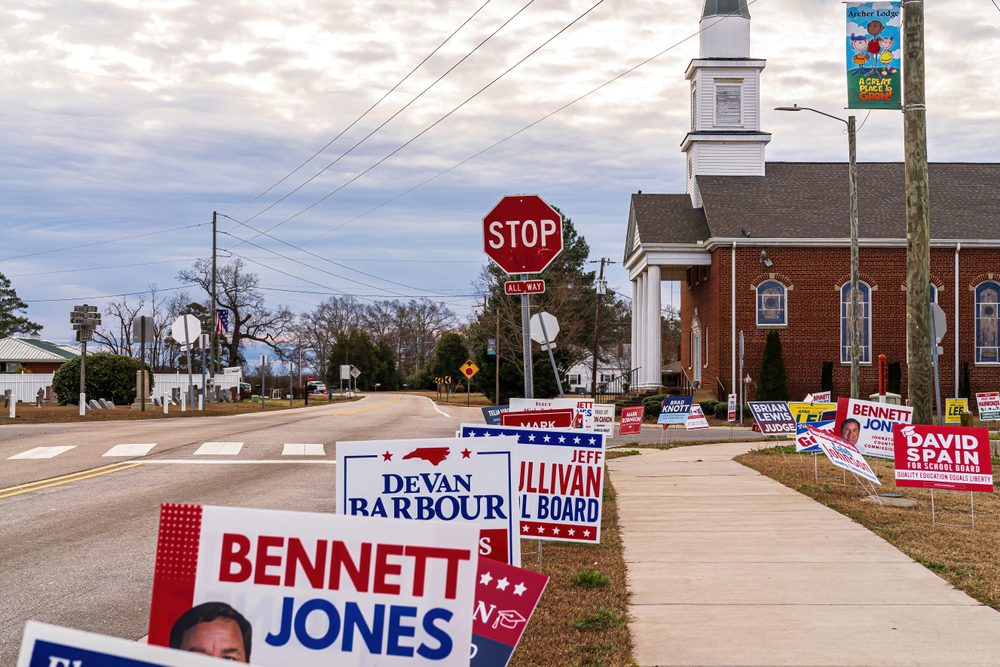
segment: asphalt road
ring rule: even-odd
[[[174,502],[333,512],[336,441],[452,436],[461,422],[482,422],[480,409],[453,406],[439,407],[426,398],[379,393],[355,403],[217,418],[15,426],[0,426],[0,665],[14,664],[25,620],[33,619],[133,639],[146,635],[160,503]],[[147,455],[104,456],[124,451],[117,445],[137,445],[127,452],[148,451]]]

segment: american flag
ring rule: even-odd
[[[216,309],[215,326],[215,333],[220,334],[224,334],[228,333],[229,321],[229,311],[225,309]]]

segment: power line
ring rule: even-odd
[[[297,186],[249,218],[248,221],[255,219],[303,188],[355,150],[397,117],[476,52],[498,33],[531,5],[536,0],[527,0],[529,1],[470,51],[402,107],[335,159]]]
[[[0,262],[13,260],[60,252],[68,250],[90,247],[98,245],[147,237],[171,232],[197,228],[211,224],[210,222],[202,223],[171,228],[121,237],[117,238],[91,242],[49,250],[8,257],[0,259]]]
[[[39,276],[90,271],[98,271],[122,268],[130,268],[140,266],[158,265],[202,259],[208,259],[199,257],[187,257],[185,258],[178,258],[153,262],[143,262],[104,266],[99,266],[71,269],[67,269],[39,272],[16,274],[9,274],[9,278]]]
[[[290,172],[256,196],[240,205],[234,212],[238,211],[262,197],[289,178],[322,153],[365,117],[390,95],[394,92],[443,47],[493,0],[486,0],[457,28],[403,77],[374,103],[342,130],[337,135]]]
[[[166,288],[158,288],[155,290],[148,289],[136,292],[101,295],[82,296],[77,297],[46,299],[22,299],[26,303],[37,303],[60,302],[79,301],[98,300],[112,298],[150,294],[154,291],[157,292],[167,292],[190,288],[194,283]]]
[[[458,105],[426,127],[394,150],[371,165],[342,185],[290,216],[270,227],[265,232],[270,232],[292,220],[333,196],[388,160],[455,113],[488,89],[531,57],[602,4],[606,0],[598,0],[593,5],[503,72]]]
[[[366,211],[334,227],[317,235],[311,240],[315,241],[348,225],[388,205],[477,158],[538,125],[559,113],[598,92],[688,41],[701,34],[705,29],[701,29],[627,69],[610,79],[510,134],[442,171],[437,173],[408,189],[388,199]],[[747,5],[752,5],[759,0],[748,0]]]
[[[336,296],[350,296],[360,298],[374,297],[375,298],[384,298],[384,295],[374,294],[366,294],[346,293],[342,292],[336,293],[328,291],[316,291],[274,287],[260,287],[259,289],[266,291],[283,292],[301,294]],[[479,295],[473,294],[435,294],[430,296],[446,299],[454,299],[479,298]],[[418,299],[431,298],[425,295],[404,295],[397,295],[401,298],[418,298]]]
[[[1000,4],[997,3],[997,0],[991,0],[992,4],[996,7],[999,12],[1000,10]]]

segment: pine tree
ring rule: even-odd
[[[765,400],[788,401],[788,396],[786,372],[780,338],[776,330],[771,330],[768,335],[762,358],[758,389],[758,400]]]
[[[27,308],[27,304],[19,298],[10,280],[0,272],[0,338],[6,337],[17,334],[31,334],[42,330],[42,325],[28,319],[22,314]]]

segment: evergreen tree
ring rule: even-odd
[[[781,341],[777,331],[772,329],[768,335],[762,358],[757,395],[758,400],[788,401],[787,381]]]
[[[399,388],[399,380],[396,364],[395,354],[386,342],[376,346],[365,332],[355,329],[337,336],[331,352],[325,381],[329,389],[335,389],[341,386],[339,371],[341,364],[353,365],[362,372],[357,379],[357,388],[364,390],[373,390],[378,383],[380,390],[390,390]]]
[[[18,334],[31,334],[42,330],[42,325],[28,319],[23,314],[28,305],[19,298],[11,282],[4,274],[0,273],[0,338],[6,337]]]
[[[449,375],[455,378],[463,377],[459,371],[461,367],[469,357],[468,350],[461,335],[454,333],[443,333],[439,339],[430,365],[430,372],[432,377],[445,376]]]

